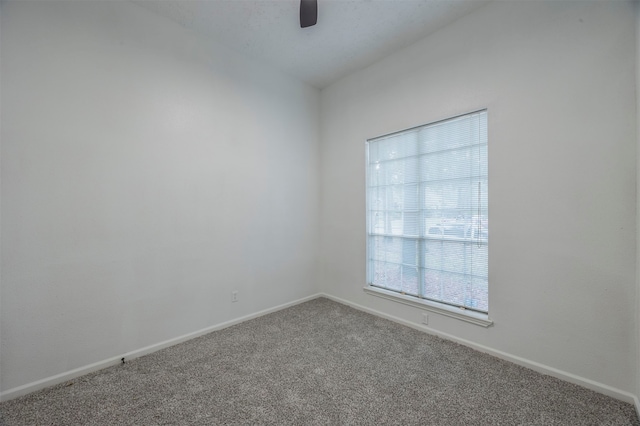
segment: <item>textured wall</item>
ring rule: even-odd
[[[6,2],[2,4],[2,134],[2,202],[1,387],[4,391],[313,294],[318,226],[318,91],[215,45],[207,46],[178,26],[128,2],[51,2]],[[239,291],[239,303],[231,303],[231,291]]]
[[[636,147],[638,151],[637,153],[638,157],[636,168],[637,185],[636,190],[637,203],[636,208],[636,212],[637,216],[636,221],[636,292],[636,340],[637,346],[636,351],[636,366],[635,370],[636,376],[636,400],[640,392],[640,173],[637,172],[640,170],[640,3],[635,1],[636,11],[636,120],[636,132],[638,140]],[[636,410],[640,413],[640,406],[636,406]]]
[[[632,372],[637,367],[635,313],[636,134],[635,67],[635,19],[632,2],[553,2],[495,2],[453,23],[420,42],[338,82],[322,92],[321,187],[322,213],[321,286],[325,292],[409,322],[421,322],[419,310],[365,294],[365,180],[364,141],[373,137],[487,107],[489,116],[489,314],[495,323],[488,329],[429,313],[429,328],[476,344],[630,394],[636,389]]]

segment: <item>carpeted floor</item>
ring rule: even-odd
[[[467,348],[321,298],[243,323],[71,381],[0,404],[0,418],[5,425],[187,425],[250,424],[341,425],[346,424],[381,425],[640,425],[631,405]]]

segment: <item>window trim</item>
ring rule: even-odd
[[[418,296],[408,295],[394,291],[375,286],[368,282],[369,278],[369,231],[370,227],[369,202],[369,141],[380,137],[393,135],[413,130],[427,125],[431,125],[484,111],[488,112],[488,108],[478,109],[478,110],[439,120],[423,125],[416,126],[366,140],[365,145],[366,149],[365,162],[366,177],[365,182],[366,228],[366,235],[367,239],[366,248],[366,277],[367,285],[362,289],[365,293],[388,300],[446,316],[487,328],[493,325],[493,321],[489,318],[489,314],[451,305],[444,303],[422,298]]]
[[[488,327],[493,325],[493,321],[489,318],[488,314],[484,314],[466,309],[461,307],[457,308],[446,304],[423,299],[413,296],[409,296],[399,293],[370,285],[366,285],[363,289],[367,294],[407,305],[467,322],[484,327]]]

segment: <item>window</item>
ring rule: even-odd
[[[448,307],[483,314],[488,313],[488,206],[487,111],[483,110],[373,139],[367,141],[367,278],[369,290],[381,289],[384,293],[397,295],[406,300],[412,299],[427,305]]]

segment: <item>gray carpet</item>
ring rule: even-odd
[[[640,425],[631,405],[455,344],[321,298],[237,325],[77,379],[0,404],[0,416],[5,425],[179,425],[256,424],[336,425],[349,424],[378,425]]]

